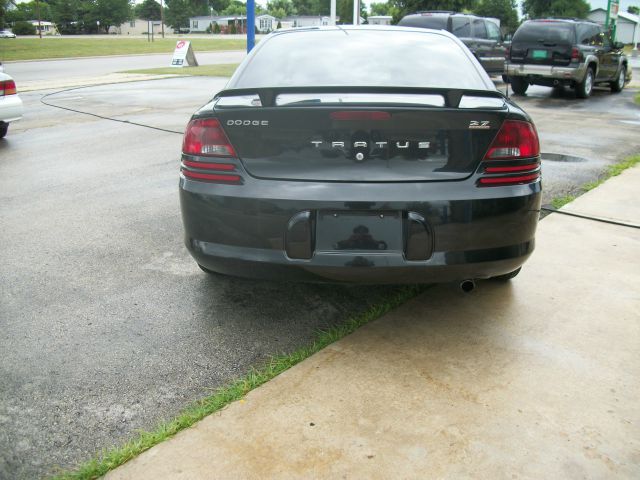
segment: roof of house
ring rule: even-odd
[[[640,16],[632,14],[628,12],[619,11],[618,13],[618,17],[626,20],[633,23],[640,24]],[[606,15],[606,10],[602,8],[597,8],[590,11],[592,12],[589,13],[593,13],[597,11],[601,11],[605,13]]]

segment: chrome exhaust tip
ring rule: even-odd
[[[471,293],[475,288],[475,281],[471,279],[463,280],[460,284],[460,288],[462,292],[467,293]]]

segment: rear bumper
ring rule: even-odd
[[[542,65],[526,64],[521,64],[507,63],[506,69],[509,76],[531,77],[529,78],[535,80],[536,77],[579,82],[583,80],[586,73],[586,64],[582,63],[575,67],[562,67]]]
[[[491,277],[508,273],[522,265],[532,253],[541,200],[541,183],[493,188],[476,188],[473,181],[399,184],[324,184],[308,182],[251,181],[244,185],[211,185],[180,178],[180,195],[186,246],[196,261],[208,269],[225,274],[257,278],[314,282],[397,283],[432,283]],[[385,251],[319,249],[318,222],[319,212],[398,212],[401,226],[396,232],[402,237],[398,248]],[[308,225],[296,232],[295,219],[301,217],[301,212],[307,212]],[[291,258],[304,249],[309,248],[309,258]],[[411,222],[420,217],[420,228]]]
[[[18,95],[7,95],[9,96],[0,97],[0,123],[8,123],[22,119],[23,111],[23,105],[21,100]]]

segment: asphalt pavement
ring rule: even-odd
[[[45,100],[64,107],[180,132],[192,112],[224,85],[225,79],[190,77],[91,87],[62,92],[39,90],[21,95],[26,107],[25,119],[12,126],[0,149],[0,309],[0,478],[33,478],[52,472],[55,467],[69,468],[100,450],[131,438],[137,429],[151,429],[161,420],[173,417],[185,406],[276,353],[290,351],[306,343],[318,328],[337,323],[377,301],[394,287],[356,287],[280,284],[225,278],[211,278],[201,273],[184,249],[176,189],[181,135],[98,118],[42,105],[41,97],[54,92]],[[601,90],[586,102],[534,88],[527,97],[516,99],[535,119],[545,151],[579,155],[583,160],[572,162],[543,161],[546,192],[565,191],[594,178],[604,165],[636,151],[638,108],[632,105],[630,90],[616,96]]]
[[[32,479],[54,472],[56,467],[69,468],[101,451],[178,414],[188,404],[244,373],[273,354],[291,351],[309,342],[317,330],[340,322],[377,301],[395,287],[353,287],[273,283],[209,276],[200,271],[184,249],[177,191],[181,135],[82,115],[41,105],[42,92],[22,95],[27,110],[23,121],[11,126],[8,136],[0,144],[0,352],[0,479]],[[182,129],[192,111],[209,100],[220,80],[182,79],[177,90],[177,79],[99,89],[94,97],[90,91],[68,91],[62,103],[127,120],[138,119],[150,125]]]

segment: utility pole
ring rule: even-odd
[[[336,0],[331,0],[330,3],[330,20],[329,24],[333,26],[337,25],[336,24]]]
[[[246,18],[247,30],[247,53],[251,52],[255,45],[255,0],[247,0],[247,14]]]
[[[39,1],[40,0],[36,0],[36,5],[38,24],[38,28],[39,38],[42,39],[42,30],[40,14]]]
[[[164,13],[163,0],[160,0],[160,4],[161,8],[160,12],[161,14],[161,32],[163,40],[165,38],[164,23]]]
[[[359,25],[360,21],[360,0],[354,0],[353,9],[353,25]]]

